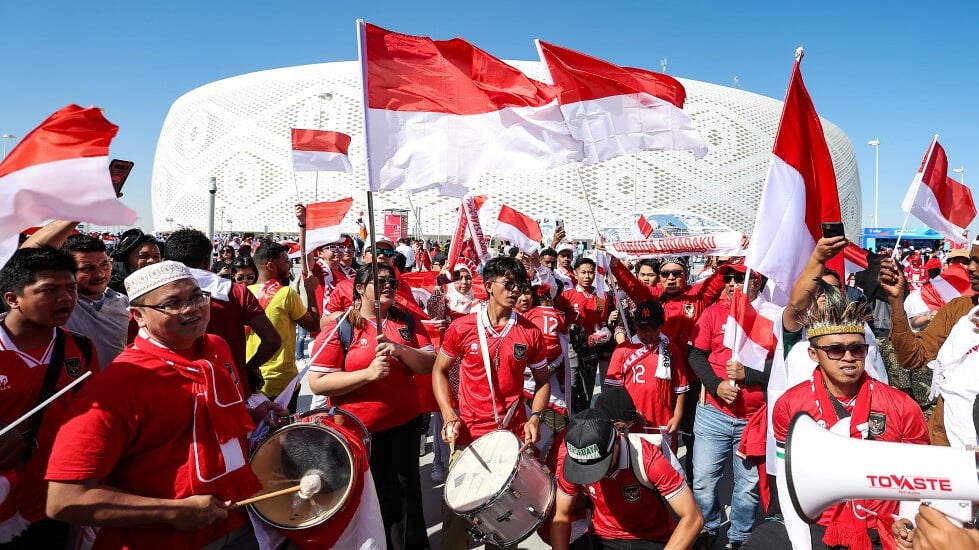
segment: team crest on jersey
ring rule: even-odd
[[[868,437],[875,438],[882,436],[886,429],[886,414],[878,412],[870,412],[868,420]]]
[[[685,316],[689,318],[693,318],[695,313],[695,308],[693,304],[689,303],[683,305],[683,312]]]
[[[410,330],[406,327],[402,327],[404,328],[399,328],[398,331],[403,340],[407,342],[410,342],[412,334]]]
[[[82,374],[83,370],[80,357],[73,357],[69,358],[65,358],[63,362],[65,369],[67,375],[72,378],[78,378]]]
[[[470,348],[470,353],[474,354],[478,353],[478,344],[476,343],[471,343]]]
[[[359,341],[360,348],[361,347],[366,347],[368,346],[368,342],[367,338],[361,338]]]
[[[638,502],[640,498],[640,488],[638,484],[623,486],[623,496],[626,502]]]
[[[527,349],[526,344],[522,344],[516,343],[513,347],[513,355],[516,360],[521,360],[525,357]]]

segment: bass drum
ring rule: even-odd
[[[276,430],[261,442],[251,455],[251,467],[262,483],[263,489],[256,496],[298,485],[303,476],[315,471],[320,475],[322,489],[309,499],[304,499],[294,492],[248,505],[263,521],[275,527],[290,530],[305,529],[326,522],[345,506],[357,481],[354,456],[344,433],[334,427],[334,416],[339,414],[352,419],[365,435],[365,443],[369,441],[369,434],[357,418],[351,414],[334,407],[329,409],[315,409],[294,417],[293,422]],[[335,420],[346,425],[343,416]]]

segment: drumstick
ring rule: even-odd
[[[307,474],[302,477],[299,484],[295,486],[253,497],[233,503],[228,509],[235,509],[246,505],[295,492],[298,492],[300,497],[304,500],[308,500],[322,489],[322,481],[320,476],[321,470],[310,470]]]
[[[300,491],[302,487],[302,484],[253,497],[233,503],[233,504],[227,508],[230,510],[239,508],[249,504],[251,504],[287,494]]]
[[[532,445],[532,441],[528,440],[521,447],[518,452],[518,454],[522,454],[523,453]]]
[[[482,457],[478,453],[473,445],[470,445],[469,448],[472,452],[474,456],[477,460],[486,470],[488,472],[492,473],[492,471]]]

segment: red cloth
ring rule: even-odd
[[[741,440],[736,454],[755,465],[759,474],[759,490],[763,507],[767,512],[771,503],[769,476],[765,474],[766,470],[766,456],[768,417],[767,403],[763,403],[761,407],[749,416],[748,422],[743,430]]]
[[[563,291],[562,296],[564,300],[567,323],[581,326],[587,335],[593,333],[606,323],[613,303],[608,295],[604,300],[595,293],[588,293],[577,287]]]

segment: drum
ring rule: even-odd
[[[297,485],[303,476],[315,471],[321,478],[321,490],[308,499],[301,498],[298,493],[286,494],[248,505],[262,520],[275,527],[291,530],[308,528],[325,522],[340,511],[349,498],[357,480],[354,456],[345,435],[334,426],[334,421],[343,421],[342,417],[334,420],[335,415],[339,414],[353,419],[365,435],[365,443],[370,440],[368,432],[354,415],[335,407],[328,409],[316,409],[294,416],[291,423],[274,431],[259,444],[251,455],[251,467],[264,487],[256,496]]]
[[[556,486],[552,475],[529,454],[520,452],[521,443],[513,433],[497,429],[479,438],[466,448],[450,468],[445,485],[445,501],[448,507],[471,522],[470,533],[477,542],[487,541],[502,546],[515,544],[529,537],[544,520],[553,506]]]

